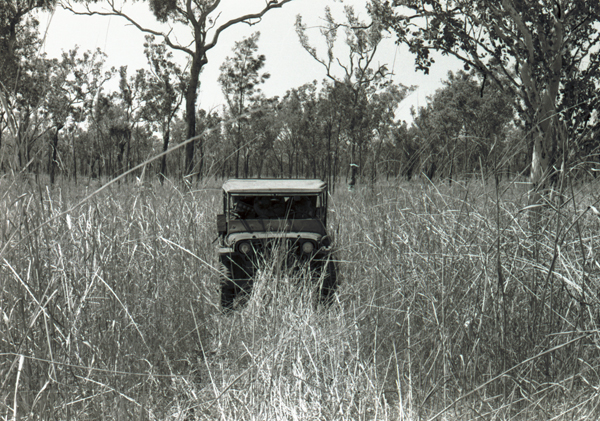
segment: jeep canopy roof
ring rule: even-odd
[[[232,179],[227,181],[223,185],[223,189],[225,193],[250,195],[255,194],[288,194],[292,195],[313,194],[318,194],[323,192],[326,188],[326,183],[321,180],[315,179]]]

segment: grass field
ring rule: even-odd
[[[600,411],[600,218],[593,212],[600,199],[598,182],[563,188],[563,195],[544,208],[528,209],[526,184],[470,182],[434,185],[428,182],[386,182],[349,192],[340,187],[330,196],[330,231],[334,233],[340,285],[334,305],[327,309],[314,304],[314,289],[267,263],[261,272],[251,299],[243,310],[224,315],[220,310],[215,256],[216,216],[221,210],[219,182],[194,186],[124,183],[106,186],[62,183],[51,189],[27,179],[3,177],[0,186],[0,419],[85,420],[165,419],[184,420],[365,420],[498,419],[573,420],[596,419]]]

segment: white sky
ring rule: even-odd
[[[256,31],[261,31],[258,52],[267,56],[265,69],[271,76],[262,87],[266,96],[283,96],[287,90],[315,80],[320,82],[325,76],[324,67],[318,63],[301,47],[295,32],[294,24],[297,14],[301,14],[305,23],[311,28],[308,33],[312,44],[318,47],[322,37],[318,29],[326,5],[330,5],[335,15],[342,19],[343,4],[338,0],[294,0],[281,8],[269,11],[260,23],[253,26],[239,24],[228,29],[222,33],[216,46],[208,54],[209,63],[205,66],[200,77],[201,84],[198,106],[209,111],[225,103],[217,79],[219,75],[219,67],[227,56],[232,56],[234,43]],[[77,16],[58,7],[54,14],[40,16],[41,31],[46,33],[44,48],[49,57],[59,57],[62,51],[67,51],[78,45],[81,51],[100,49],[107,55],[106,67],[127,65],[130,76],[139,68],[147,68],[147,62],[143,52],[144,34],[121,17],[89,16]],[[394,73],[394,81],[407,85],[417,85],[418,89],[400,105],[397,115],[400,119],[410,121],[410,106],[425,106],[427,96],[441,86],[440,81],[446,78],[448,70],[455,70],[462,67],[456,60],[448,57],[438,57],[428,76],[414,70],[414,58],[404,46],[397,47],[391,35],[378,47],[378,64],[386,64]],[[218,23],[244,12],[257,11],[264,5],[264,0],[223,0]],[[129,3],[124,5],[123,10],[153,30],[161,27],[143,2]],[[355,4],[355,10],[362,20],[369,20],[362,0],[346,0],[344,4]],[[184,42],[189,35],[185,28],[174,28],[179,41]],[[340,30],[338,35],[340,46],[345,36]],[[185,64],[185,55],[179,54],[177,58]]]

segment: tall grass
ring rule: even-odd
[[[192,312],[204,319],[208,311],[214,311],[215,288],[210,267],[202,262],[212,259],[211,239],[216,196],[211,190],[183,191],[173,187],[124,185],[112,187],[67,213],[87,192],[67,184],[53,190],[24,183],[14,183],[4,179],[2,243],[7,246],[2,255],[0,296],[3,322],[0,337],[2,353],[0,415],[15,412],[13,394],[17,396],[16,408],[19,414],[52,414],[57,417],[100,419],[114,413],[137,415],[155,413],[158,417],[170,404],[171,394],[162,392],[173,388],[173,375],[194,376],[197,347]],[[26,355],[19,386],[15,384],[16,363],[19,355]]]
[[[338,189],[330,201],[330,231],[334,233],[340,285],[331,307],[320,306],[314,286],[295,273],[282,273],[274,262],[267,262],[260,272],[252,295],[242,310],[221,313],[215,261],[216,215],[221,209],[219,186],[184,187],[157,183],[113,185],[75,207],[93,189],[64,183],[52,189],[23,180],[0,179],[0,241],[0,418],[71,419],[375,419],[586,419],[598,413],[598,360],[599,218],[587,209],[600,200],[597,183],[578,187],[564,200],[540,211],[540,230],[531,230],[525,185],[515,184],[496,186],[477,181],[449,185],[413,182],[383,183],[349,192]]]

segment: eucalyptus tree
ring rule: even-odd
[[[272,98],[260,98],[256,110],[250,115],[250,129],[253,133],[254,143],[254,152],[253,157],[255,175],[260,178],[263,174],[267,177],[272,177],[281,176],[281,173],[277,174],[275,171],[276,167],[272,165],[275,158],[274,145],[281,133],[284,122],[277,111],[277,107],[279,102],[278,97]]]
[[[57,0],[3,0],[0,4],[0,76],[5,89],[12,89],[9,80],[13,81],[17,76],[20,61],[27,46],[23,41],[30,37],[24,36],[24,32],[32,29],[37,31],[38,22],[33,15],[34,12],[43,10],[45,11],[53,9],[56,6]]]
[[[414,125],[409,128],[407,121],[402,121],[393,128],[391,132],[391,141],[388,145],[388,157],[386,161],[386,166],[390,175],[398,177],[403,177],[410,181],[417,168],[417,154],[418,148],[415,141],[416,136],[414,135],[415,129]]]
[[[44,134],[45,122],[41,119],[40,108],[43,104],[48,87],[48,76],[49,68],[44,60],[31,60],[27,59],[21,59],[19,66],[18,77],[12,81],[13,85],[10,89],[0,86],[0,100],[9,131],[14,153],[10,165],[13,170],[21,171],[33,164],[39,164],[36,158],[37,154],[34,149],[38,147],[39,141]]]
[[[320,108],[318,103],[319,99],[316,85],[314,82],[305,84],[294,90],[291,97],[293,107],[288,111],[290,120],[295,121],[295,129],[298,134],[298,148],[296,168],[296,172],[305,177],[320,178],[327,174],[325,165],[327,154],[325,139],[322,135],[323,133],[323,125],[319,111]],[[299,110],[297,114],[292,111],[295,109]]]
[[[30,18],[22,23],[23,27],[17,30],[16,45],[12,45],[12,58],[16,67],[11,72],[9,64],[10,60],[4,55],[0,57],[6,73],[0,73],[0,98],[5,118],[8,123],[14,144],[16,156],[13,162],[13,169],[23,169],[38,159],[34,156],[46,156],[38,145],[39,139],[48,138],[48,169],[51,184],[54,179],[60,133],[65,126],[79,123],[85,120],[91,112],[91,106],[97,85],[91,78],[93,73],[100,77],[104,62],[100,51],[83,53],[80,57],[77,48],[63,53],[60,59],[47,59],[45,55],[39,53],[40,43],[37,19]],[[75,147],[72,143],[72,174],[76,175]],[[20,5],[29,4],[21,1]],[[44,2],[36,2],[40,6]],[[8,7],[4,3],[1,8]]]
[[[261,4],[260,2],[252,3],[256,11],[248,13],[240,13],[226,21],[220,22],[221,14],[226,7],[230,10],[236,7],[236,2],[229,0],[145,0],[159,23],[166,23],[170,27],[164,31],[159,28],[149,28],[133,16],[123,11],[122,3],[115,0],[106,0],[110,11],[92,10],[89,5],[98,0],[87,0],[88,5],[85,10],[79,10],[71,3],[76,0],[63,0],[64,6],[75,13],[82,14],[95,14],[122,17],[142,31],[163,38],[165,42],[170,48],[185,53],[189,58],[190,64],[188,68],[187,86],[185,88],[185,116],[187,128],[187,139],[196,137],[196,104],[201,70],[208,61],[207,52],[216,46],[220,36],[225,30],[235,25],[242,23],[253,25],[259,22],[265,14],[271,10],[281,7],[293,0],[270,0]],[[189,142],[186,146],[186,174],[194,173],[194,142]],[[190,37],[180,43],[172,35],[171,30],[174,25],[185,25],[190,32]],[[237,2],[238,7],[245,2]]]
[[[314,100],[316,86],[313,84],[306,84],[288,91],[281,101],[278,108],[278,115],[283,124],[283,128],[274,145],[276,149],[276,157],[280,172],[290,178],[294,176],[294,169],[297,177],[301,168],[300,161],[303,157],[303,152],[308,154],[310,148],[306,141],[309,135],[311,129],[308,123],[310,116],[311,104]]]
[[[35,17],[34,12],[38,10],[48,10],[55,6],[56,1],[10,0],[0,2],[0,107],[2,112],[3,130],[7,128],[14,143],[15,156],[10,166],[16,170],[22,170],[31,163],[31,152],[41,135],[38,129],[41,122],[37,113],[38,108],[43,100],[43,92],[47,83],[46,73],[48,69],[43,60],[38,54],[41,43],[38,29],[39,23]]]
[[[199,152],[203,158],[204,164],[198,168],[197,175],[199,179],[206,175],[208,178],[212,175],[216,176],[225,158],[225,154],[226,150],[223,150],[223,136],[222,125],[223,117],[215,110],[208,111],[200,109],[197,116],[197,123],[202,142],[198,145],[202,148]],[[185,140],[185,136],[180,136],[181,140]]]
[[[341,135],[343,123],[343,113],[341,109],[338,105],[342,101],[338,96],[339,90],[335,89],[333,84],[329,83],[325,83],[318,96],[318,113],[322,126],[321,131],[321,135],[324,141],[324,154],[326,158],[325,169],[325,176],[329,186],[334,191],[339,162],[341,145]]]
[[[278,169],[279,174],[285,174],[289,177],[296,177],[300,176],[326,179],[328,172],[327,162],[329,157],[325,127],[329,121],[327,111],[335,112],[337,105],[331,104],[331,109],[327,105],[328,96],[320,93],[318,83],[314,81],[286,91],[285,95],[279,100],[273,113],[274,122],[277,132],[273,132],[273,140],[270,144],[273,151],[271,167]]]
[[[399,105],[412,89],[402,85],[393,83],[388,80],[371,87],[368,96],[369,100],[365,112],[365,122],[369,135],[369,142],[366,156],[363,161],[366,168],[370,168],[371,182],[375,182],[378,176],[379,168],[383,157],[382,152],[392,140],[392,131],[397,124],[402,124],[396,120],[396,111]]]
[[[271,75],[261,71],[267,61],[265,56],[257,53],[260,32],[255,32],[249,37],[235,43],[233,57],[227,57],[220,68],[221,72],[218,81],[226,99],[228,112],[232,122],[228,125],[234,148],[235,160],[235,178],[239,177],[239,169],[240,153],[244,158],[244,176],[248,178],[249,166],[249,160],[252,148],[252,140],[246,136],[248,123],[250,119],[248,113],[260,100],[262,93],[260,87]]]
[[[433,65],[432,50],[458,58],[469,68],[475,68],[485,80],[493,82],[519,99],[518,110],[530,133],[532,200],[537,203],[541,198],[539,191],[544,188],[560,151],[567,152],[573,146],[570,142],[580,130],[590,123],[594,110],[598,109],[597,87],[600,81],[598,48],[600,43],[598,28],[600,21],[600,3],[596,1],[578,0],[561,0],[537,2],[483,0],[474,2],[469,0],[429,0],[425,1],[403,0],[371,0],[370,12],[396,33],[398,42],[406,43],[416,56],[416,67],[426,72]]]
[[[489,309],[490,314],[496,313],[497,336],[493,336],[495,347],[502,350],[498,359],[499,365],[489,370],[505,373],[506,367],[516,367],[530,355],[536,353],[540,343],[556,334],[563,326],[559,320],[571,307],[588,307],[598,293],[587,291],[587,270],[584,258],[572,268],[582,274],[576,292],[564,294],[571,286],[555,275],[569,227],[577,225],[579,216],[575,220],[559,205],[555,212],[556,232],[548,234],[549,225],[542,224],[546,212],[540,205],[551,196],[546,194],[555,175],[566,174],[568,156],[576,146],[575,142],[580,133],[588,130],[599,104],[597,90],[600,85],[600,31],[600,2],[580,0],[531,1],[511,0],[427,0],[423,1],[405,0],[384,1],[372,0],[371,11],[382,19],[397,35],[398,41],[406,43],[416,56],[416,67],[426,71],[433,65],[432,50],[454,56],[481,74],[486,82],[492,82],[518,99],[517,110],[525,124],[530,155],[530,232],[517,238],[527,243],[521,252],[526,264],[517,286],[513,289],[509,285],[513,272],[502,258],[506,231],[501,224],[500,200],[497,196],[497,241],[495,245],[497,284],[497,299],[493,304],[498,310]],[[541,370],[535,368],[527,374],[534,381],[552,382],[559,371],[564,354],[545,360]],[[585,314],[577,320],[582,326],[587,323]],[[520,259],[516,253],[507,260]]]
[[[81,161],[87,165],[86,173],[94,177],[112,171],[111,163],[112,148],[106,123],[112,118],[106,115],[114,100],[114,93],[104,93],[104,85],[118,73],[115,68],[105,69],[106,56],[99,48],[94,51],[87,51],[83,53],[81,59],[77,60],[75,69],[73,73],[75,89],[81,98],[81,110],[83,122],[87,130],[85,136],[78,136],[79,140],[85,142],[85,147],[81,150]],[[75,144],[73,150],[77,149]]]
[[[130,168],[131,148],[133,137],[134,126],[137,122],[137,112],[140,107],[140,97],[142,93],[141,79],[137,74],[132,77],[128,77],[127,66],[121,66],[118,71],[119,77],[118,90],[112,93],[111,98],[111,103],[109,109],[109,119],[106,120],[106,124],[110,141],[115,148],[117,162],[114,168],[114,176],[119,175],[126,171]]]
[[[45,59],[41,60],[46,67],[43,101],[39,104],[39,112],[45,121],[45,130],[50,132],[48,154],[48,171],[52,185],[58,156],[59,142],[62,132],[73,133],[75,126],[85,122],[88,126],[92,119],[93,103],[103,82],[113,74],[112,70],[104,71],[105,55],[99,50],[80,53],[77,47],[67,52],[63,52],[60,59]],[[75,139],[72,135],[69,147],[71,154],[71,174],[76,180],[77,170],[77,161]],[[85,145],[87,149],[93,145]]]
[[[144,47],[144,52],[147,58],[150,70],[146,72],[142,69],[138,71],[139,83],[143,84],[141,91],[142,103],[142,116],[148,121],[156,125],[162,135],[162,151],[166,152],[169,146],[172,122],[179,110],[183,99],[186,82],[183,69],[174,62],[172,53],[164,42],[159,44],[155,42],[155,35],[147,35]],[[167,173],[167,158],[165,153],[161,159],[159,175],[162,182]]]
[[[383,91],[388,90],[388,93],[396,92],[399,96],[394,95],[394,101],[400,101],[406,94],[409,88],[399,85],[392,87],[386,64],[375,64],[376,55],[379,46],[384,37],[385,28],[377,15],[372,16],[371,22],[362,21],[351,6],[344,6],[345,20],[341,22],[336,21],[330,8],[325,9],[324,26],[320,31],[326,46],[326,54],[321,56],[311,42],[307,33],[308,28],[299,15],[296,19],[296,31],[302,46],[311,56],[325,68],[327,78],[331,84],[327,88],[334,97],[341,114],[337,124],[339,133],[350,146],[349,163],[361,168],[365,160],[364,153],[373,137],[374,124],[373,115],[369,115],[371,102]],[[338,52],[344,49],[338,46],[338,33],[341,28],[344,32],[347,57],[341,59]],[[328,150],[328,155],[333,151]]]
[[[443,81],[443,86],[427,99],[427,105],[418,109],[413,122],[415,136],[421,142],[415,159],[430,168],[434,164],[442,174],[450,179],[461,173],[465,175],[474,170],[481,171],[487,168],[499,169],[500,164],[506,165],[508,160],[512,159],[514,151],[503,151],[505,132],[515,116],[515,98],[502,91],[495,85],[483,87],[473,72],[458,71],[457,73],[449,72],[447,80]],[[483,163],[485,168],[477,168]]]
[[[63,53],[61,58],[46,61],[49,69],[48,76],[48,89],[41,113],[47,118],[51,132],[48,154],[48,171],[50,178],[50,184],[54,184],[55,178],[55,171],[58,155],[58,145],[61,130],[69,123],[74,124],[83,120],[84,115],[80,108],[83,97],[79,94],[82,92],[81,80],[71,75],[77,71],[77,48]],[[72,171],[76,180],[76,164],[73,147]]]

